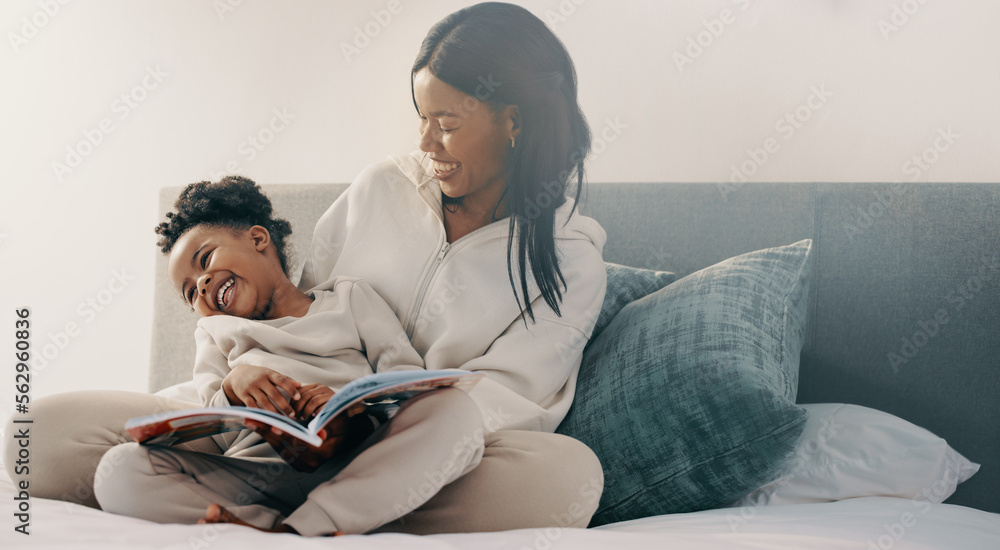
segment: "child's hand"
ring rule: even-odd
[[[292,406],[295,411],[296,416],[301,422],[306,422],[312,419],[315,415],[336,392],[327,386],[316,383],[311,383],[300,386],[299,391],[300,397],[292,401]]]
[[[279,454],[283,459],[297,470],[304,472],[312,472],[332,457],[355,448],[362,441],[373,432],[372,424],[362,415],[351,416],[339,415],[317,434],[325,440],[319,447],[314,447],[284,433],[278,428],[247,419],[245,424],[263,437]]]
[[[295,412],[286,396],[290,396],[293,401],[301,398],[299,391],[301,384],[295,380],[270,369],[249,365],[240,365],[231,370],[223,381],[222,386],[231,404],[264,409],[294,418]]]

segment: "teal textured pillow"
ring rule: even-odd
[[[641,298],[666,286],[675,281],[677,277],[675,273],[630,267],[612,263],[605,263],[607,274],[607,289],[601,311],[591,335],[593,341],[623,307],[637,299]]]
[[[757,251],[731,258],[683,278],[623,308],[585,352],[573,406],[557,431],[576,438],[589,445],[603,462],[606,487],[591,526],[660,514],[687,512],[724,506],[778,476],[804,428],[807,412],[794,404],[798,375],[799,356],[804,339],[812,241],[805,240],[795,244]]]

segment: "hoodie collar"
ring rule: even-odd
[[[440,188],[438,180],[433,174],[433,170],[431,166],[432,160],[428,154],[418,150],[412,152],[405,156],[393,155],[388,156],[410,181],[419,189],[431,186],[437,189],[440,194]]]
[[[390,155],[389,158],[403,174],[415,187],[417,193],[425,203],[443,223],[441,190],[440,183],[434,175],[431,166],[432,161],[427,153],[417,150],[404,156]]]
[[[440,183],[433,173],[432,160],[428,154],[417,150],[405,155],[390,155],[389,157],[399,169],[413,184],[424,201],[440,219],[442,206]],[[593,241],[599,248],[603,247],[606,237],[604,231],[594,220],[580,215],[578,209],[574,213],[572,200],[567,198],[566,202],[555,210],[555,235],[562,238],[583,238]]]

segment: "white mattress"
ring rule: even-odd
[[[926,503],[887,497],[871,497],[828,503],[713,510],[695,513],[657,516],[590,529],[528,529],[502,532],[424,536],[395,535],[349,536],[330,539],[267,534],[237,526],[162,525],[53,500],[31,498],[29,536],[15,532],[13,487],[5,472],[0,477],[0,511],[3,527],[0,537],[0,548],[27,548],[122,549],[165,548],[186,550],[271,547],[286,550],[330,548],[356,549],[510,549],[514,550],[603,549],[804,549],[817,550],[855,548],[864,550],[943,549],[1000,549],[1000,515],[954,505]]]

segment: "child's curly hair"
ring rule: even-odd
[[[181,236],[190,229],[198,225],[203,225],[240,230],[259,225],[267,229],[275,246],[282,270],[288,275],[288,258],[285,248],[286,238],[292,231],[290,223],[284,219],[272,218],[272,203],[253,180],[239,176],[227,176],[215,183],[205,181],[189,184],[174,203],[177,212],[166,213],[167,221],[160,223],[154,231],[161,236],[157,243],[163,253],[168,254]]]

